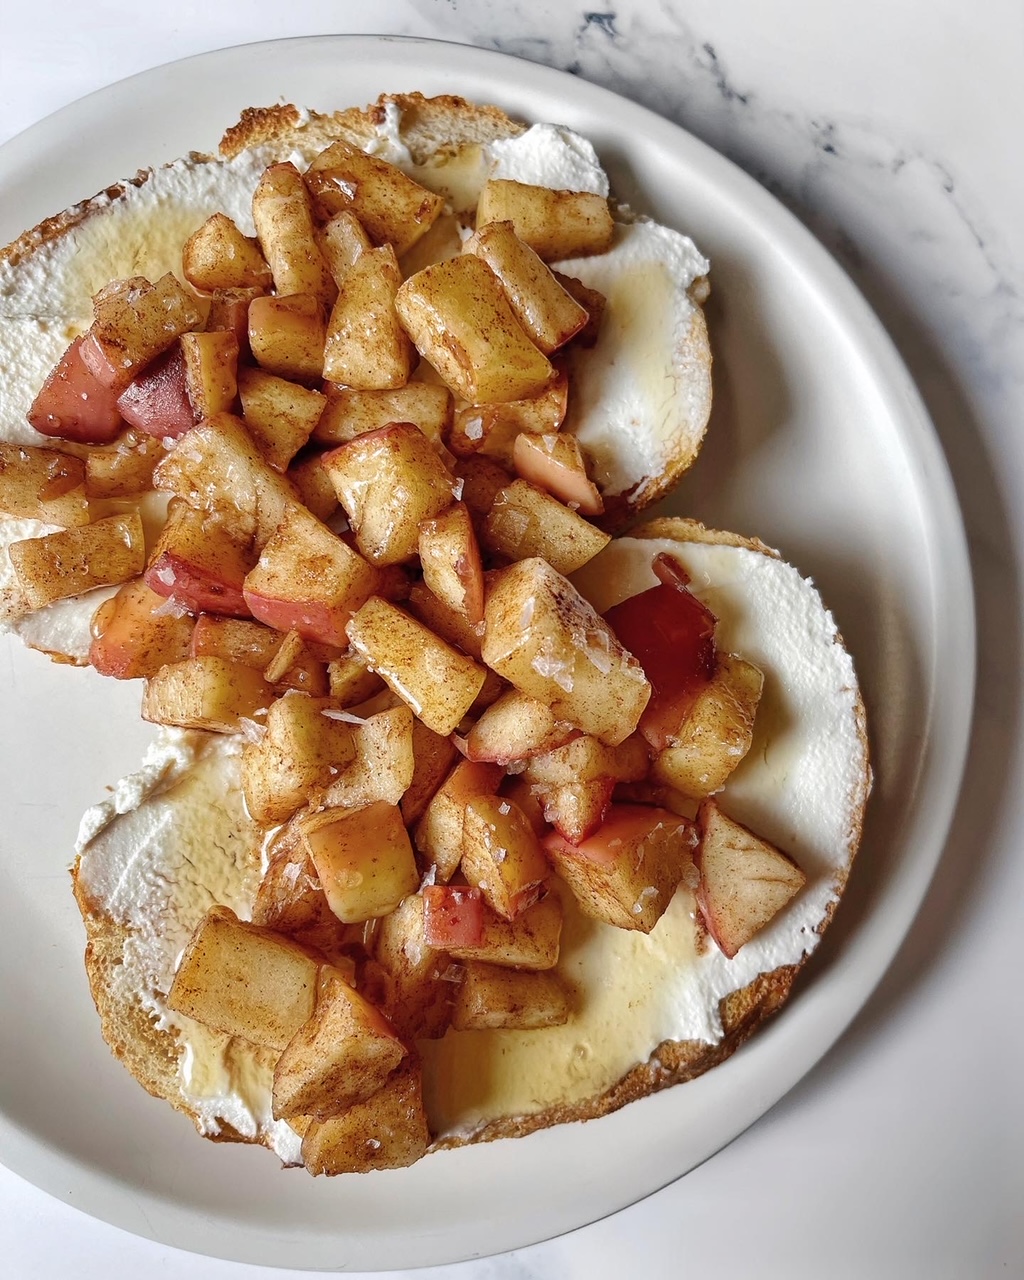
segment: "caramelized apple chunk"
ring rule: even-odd
[[[663,914],[689,864],[696,839],[692,824],[672,812],[641,805],[614,805],[595,834],[575,846],[555,832],[544,838],[543,845],[556,870],[569,886],[581,910],[587,915],[617,927],[649,933]]]
[[[497,575],[486,597],[483,661],[522,692],[548,705],[557,719],[565,721],[611,745],[620,743],[634,731],[650,695],[650,686],[639,664],[618,642],[611,630],[568,580],[539,558],[529,558],[510,566]]]

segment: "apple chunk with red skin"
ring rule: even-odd
[[[423,937],[428,946],[441,950],[475,947],[481,944],[484,934],[484,906],[481,890],[474,886],[435,885],[423,887]]]
[[[178,499],[170,504],[168,518],[151,555],[145,575],[146,585],[157,594],[173,601],[193,614],[204,612],[248,618],[251,613],[243,595],[243,581],[252,564],[251,557],[226,526]]]
[[[783,909],[806,884],[806,876],[790,857],[723,813],[714,800],[708,799],[700,805],[697,818],[701,841],[692,855],[700,877],[696,895],[697,906],[709,933],[726,957],[731,958]]]
[[[93,637],[89,652],[89,662],[100,674],[119,679],[152,677],[165,665],[182,661],[190,656],[190,645],[194,623],[191,617],[168,611],[165,598],[154,592],[141,579],[134,579],[121,587],[115,596],[100,606],[93,618]]]
[[[157,438],[179,438],[196,424],[197,416],[188,392],[184,353],[179,341],[151,364],[122,391],[117,400],[117,407],[126,422],[131,426]]]
[[[640,805],[611,805],[604,822],[594,834],[575,847],[554,831],[541,842],[552,863],[572,891],[582,913],[620,928],[650,932],[666,909],[690,861],[695,839],[691,822],[667,810]]]
[[[352,616],[377,589],[379,574],[370,564],[306,510],[295,505],[287,510],[278,528],[265,545],[257,565],[246,576],[243,587],[244,598],[253,617],[280,631],[297,631],[303,638],[347,648],[349,643],[346,628]]]
[[[624,600],[603,615],[618,639],[640,663],[653,691],[637,726],[655,751],[662,751],[678,733],[692,705],[711,678],[715,667],[715,617],[708,608],[687,590],[685,573],[673,558],[663,554],[656,557],[651,567],[662,580],[658,585]]]
[[[43,435],[92,444],[104,444],[112,442],[122,430],[122,415],[118,404],[117,393],[100,382],[84,362],[81,355],[83,336],[75,339],[48,376],[29,409],[27,417],[31,426]]]

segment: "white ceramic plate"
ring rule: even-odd
[[[214,145],[243,107],[285,100],[325,109],[369,102],[381,91],[457,92],[527,118],[565,122],[594,140],[621,199],[692,235],[713,261],[714,296],[709,308],[716,358],[716,403],[707,446],[667,509],[762,537],[816,579],[856,658],[869,710],[877,782],[863,848],[839,915],[787,1010],[742,1051],[710,1074],[595,1122],[432,1157],[406,1171],[326,1181],[280,1171],[268,1152],[202,1143],[185,1120],[141,1092],[103,1046],[81,966],[83,935],[65,872],[81,811],[137,762],[150,731],[137,720],[138,689],[51,664],[13,644],[0,649],[0,804],[0,957],[4,987],[0,1069],[0,1157],[16,1172],[80,1208],[138,1234],[214,1256],[291,1267],[372,1269],[434,1264],[522,1246],[592,1221],[669,1183],[727,1143],[779,1099],[831,1045],[868,996],[907,930],[938,859],[960,779],[970,716],[974,662],[971,587],[962,529],[946,466],[916,393],[880,325],[843,273],[803,227],[745,174],[685,133],[647,111],[567,75],[468,47],[386,38],[331,37],[248,46],[190,59],[119,83],[54,115],[0,149],[0,244],[43,217],[141,167]]]

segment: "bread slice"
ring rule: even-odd
[[[90,325],[92,296],[111,280],[139,274],[154,280],[169,270],[181,274],[181,245],[213,212],[225,212],[252,235],[251,197],[263,167],[274,160],[292,158],[305,163],[333,140],[344,139],[393,160],[468,216],[491,166],[488,148],[520,138],[528,128],[495,107],[476,105],[452,95],[384,95],[371,107],[321,114],[287,106],[249,109],[224,133],[219,157],[194,153],[167,166],[140,172],[28,230],[0,252],[0,366],[20,373],[0,386],[0,439],[23,444],[50,443],[28,426],[25,415],[39,386],[71,339]],[[663,354],[667,376],[680,388],[669,412],[654,412],[643,389],[650,372],[639,371],[633,411],[610,419],[597,410],[607,397],[606,370],[628,359],[611,324],[593,349],[572,354],[578,394],[566,429],[577,432],[606,497],[605,526],[616,530],[671,489],[699,452],[711,407],[711,351],[700,302],[706,294],[706,263],[685,237],[666,231],[688,275],[676,282],[667,313],[634,320],[633,333],[669,335]],[[67,602],[33,618],[18,592],[0,532],[0,628],[16,630],[28,644],[66,662],[85,663],[89,644],[88,623],[101,597],[83,603]],[[656,225],[623,213],[610,265],[595,257],[562,265],[597,288],[622,271],[619,258],[635,256],[636,241],[649,268],[665,258],[662,242],[646,244]],[[34,521],[7,532],[23,539],[50,531]],[[583,167],[590,180],[604,179],[595,158]]]
[[[576,580],[600,609],[654,583],[650,564],[657,551],[669,550],[691,568],[698,592],[718,611],[721,648],[737,648],[765,671],[766,692],[754,747],[719,798],[723,809],[791,851],[808,876],[807,889],[758,937],[729,962],[693,922],[690,892],[684,887],[651,937],[601,925],[606,952],[593,950],[594,925],[570,914],[563,937],[563,971],[576,993],[573,1023],[541,1032],[450,1032],[443,1041],[421,1042],[428,1114],[436,1148],[521,1135],[559,1123],[596,1118],[660,1089],[692,1079],[724,1061],[784,1002],[837,907],[858,845],[870,778],[863,708],[853,669],[831,617],[810,583],[757,540],[705,528],[691,520],[656,520],[610,545]],[[238,812],[238,848],[249,848],[227,876],[217,863],[207,867],[210,893],[194,896],[198,860],[187,841],[149,876],[151,900],[125,892],[126,849],[117,828],[132,821],[147,829],[146,805],[170,806],[176,830],[200,829],[195,809],[174,799],[193,769],[173,739],[173,766],[128,789],[150,793],[137,815],[107,815],[108,826],[84,841],[75,870],[76,891],[90,937],[86,964],[109,1044],[147,1089],[186,1112],[205,1136],[264,1143],[287,1161],[298,1161],[298,1140],[270,1116],[269,1076],[264,1098],[250,1096],[248,1109],[215,1106],[182,1083],[191,1028],[155,1015],[199,903],[225,899],[243,916],[255,890],[251,827]],[[232,765],[217,744],[191,734],[187,747],[198,751],[199,773],[230,783]],[[672,1020],[696,990],[707,994],[708,1005],[684,1027]],[[168,885],[178,880],[190,882],[178,899],[184,918],[168,928]],[[647,985],[653,972],[665,980],[664,1009],[653,1011]],[[150,989],[145,991],[136,957],[149,954]],[[569,1068],[566,1059],[580,1060],[580,1045],[590,1060],[587,1075]],[[250,1065],[257,1052],[236,1042],[230,1052]],[[119,955],[135,966],[132,981],[117,969]],[[120,904],[104,894],[103,885],[122,885]]]

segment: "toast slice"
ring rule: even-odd
[[[154,281],[167,272],[180,274],[183,243],[214,213],[226,212],[246,235],[253,235],[251,196],[266,164],[289,157],[303,164],[339,138],[391,161],[425,186],[442,194],[466,226],[487,176],[570,184],[606,193],[608,182],[587,143],[556,126],[536,126],[569,170],[535,173],[532,143],[514,149],[529,129],[497,109],[450,96],[384,95],[372,107],[321,114],[287,106],[248,109],[224,134],[219,157],[196,153],[125,180],[37,225],[0,252],[0,365],[19,374],[7,377],[0,393],[0,440],[29,445],[48,443],[25,420],[34,395],[69,343],[91,323],[91,298],[111,280],[137,275]],[[669,491],[699,453],[711,407],[711,352],[701,304],[707,293],[707,263],[686,237],[620,210],[611,253],[552,265],[590,288],[619,291],[628,325],[605,324],[595,346],[570,352],[575,390],[564,430],[576,435],[605,499],[604,527],[614,531]],[[5,547],[0,546],[0,626],[61,661],[84,664],[89,648],[88,624],[102,595],[34,615],[18,590]],[[677,393],[668,412],[648,402],[652,342]],[[1,538],[30,538],[51,531],[36,521],[25,521]],[[664,287],[652,290],[649,276],[668,264]],[[659,297],[657,315],[643,310]]]
[[[424,1098],[434,1148],[516,1136],[568,1121],[597,1118],[658,1090],[694,1078],[722,1062],[782,1006],[837,907],[858,845],[870,781],[864,711],[850,660],[832,619],[811,584],[760,542],[681,520],[657,520],[615,541],[575,581],[602,610],[657,581],[650,565],[658,551],[673,555],[690,571],[699,595],[718,611],[722,648],[738,648],[765,672],[765,691],[751,750],[718,798],[722,809],[790,851],[807,876],[806,887],[757,938],[727,960],[695,920],[693,877],[684,880],[663,919],[649,936],[592,923],[575,910],[567,893],[559,975],[571,992],[572,1015],[567,1025],[538,1031],[460,1031],[416,1044],[423,1060]],[[288,1162],[299,1162],[298,1136],[271,1117],[267,1065],[260,1060],[266,1093],[249,1094],[247,1105],[195,1093],[185,1079],[190,1030],[158,1012],[191,918],[154,940],[148,921],[168,918],[168,900],[136,901],[122,912],[96,888],[123,880],[124,844],[117,831],[138,816],[107,814],[108,824],[83,842],[75,870],[76,892],[90,933],[87,966],[110,1046],[147,1088],[187,1113],[205,1136],[262,1142]],[[225,896],[241,916],[248,914],[258,877],[244,857],[230,869],[210,865],[207,901]],[[192,902],[197,857],[186,840],[157,869],[153,892]],[[137,970],[133,981],[112,981],[118,954],[134,958],[146,930],[154,978],[148,991]],[[192,736],[202,776],[213,770],[230,791],[233,764],[199,734]],[[175,794],[193,770],[178,766],[158,779],[141,807],[178,805]],[[261,1051],[236,1041],[231,1048],[239,1080]],[[175,828],[187,832],[192,820],[185,807]],[[239,820],[239,846],[252,843]]]

